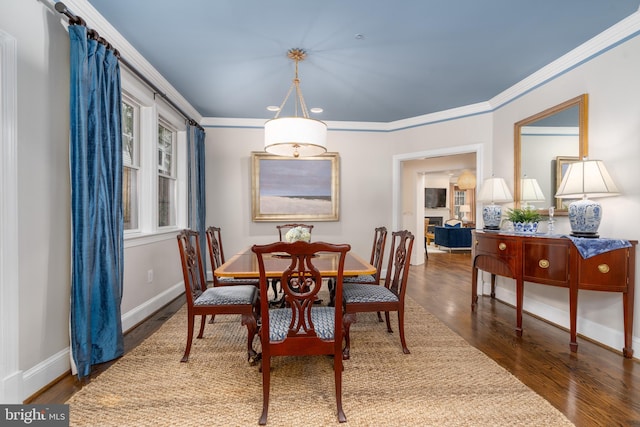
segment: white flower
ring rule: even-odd
[[[288,242],[293,242],[303,240],[301,241],[309,242],[311,238],[311,234],[307,228],[298,226],[290,229],[285,235],[285,240]]]

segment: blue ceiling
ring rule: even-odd
[[[638,10],[639,0],[327,0],[323,1],[255,0],[88,0],[192,105],[204,117],[237,118],[272,118],[274,113],[267,111],[266,106],[281,104],[294,76],[294,63],[285,56],[289,48],[304,48],[309,55],[299,66],[300,85],[308,107],[322,107],[324,112],[311,117],[334,121],[388,122],[487,101]]]

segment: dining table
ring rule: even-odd
[[[215,269],[214,274],[219,277],[252,278],[260,278],[257,256],[252,252],[250,247],[249,247],[235,254],[219,267]],[[343,275],[348,276],[368,275],[376,273],[376,268],[368,262],[353,252],[348,252],[346,256]],[[272,278],[279,278],[284,270],[288,268],[291,262],[290,257],[285,254],[274,253],[264,256],[265,272],[267,277]],[[337,253],[319,252],[313,263],[323,276],[328,277],[336,277],[338,268],[339,254]]]

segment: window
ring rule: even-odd
[[[461,218],[462,214],[460,211],[460,206],[466,204],[466,191],[462,190],[460,190],[456,187],[453,188],[455,188],[454,193],[454,214],[456,218]]]
[[[122,212],[123,210],[125,248],[141,245],[173,237],[172,231],[186,226],[187,216],[187,206],[186,124],[183,117],[167,104],[158,99],[151,90],[123,67],[122,74],[122,125],[123,193]]]
[[[451,185],[451,207],[451,217],[463,220],[464,222],[473,226],[475,223],[475,215],[474,196],[475,190],[461,190],[454,184]],[[465,213],[460,210],[463,205],[467,210]]]
[[[158,161],[157,165],[158,169],[158,226],[161,227],[176,225],[176,208],[175,195],[176,179],[175,166],[176,132],[168,127],[163,121],[158,126],[158,136],[157,149]]]
[[[124,224],[124,230],[133,230],[138,229],[139,225],[138,220],[139,211],[138,194],[139,168],[139,107],[128,100],[124,100],[122,104],[122,145],[123,165],[122,188],[122,205]]]

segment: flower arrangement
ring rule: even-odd
[[[311,234],[309,230],[304,227],[298,226],[290,229],[285,235],[285,240],[288,242],[302,241],[309,242],[311,238]]]

